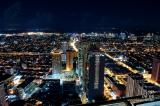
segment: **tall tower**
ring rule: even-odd
[[[86,85],[86,93],[89,101],[93,100],[100,97],[103,97],[104,87],[104,73],[105,59],[104,55],[100,52],[98,51],[94,51],[92,52],[93,51],[89,52],[88,59],[88,66],[86,71],[87,79],[85,79]]]
[[[142,75],[138,74],[129,74],[127,79],[126,94],[127,97],[140,96],[142,96],[147,97],[151,95],[151,94],[158,93],[160,92],[160,88],[157,86],[144,80]]]
[[[160,83],[160,60],[156,59],[154,59],[153,63],[152,74],[151,79],[159,83]]]
[[[57,50],[54,50],[52,53],[52,66],[53,70],[52,68],[52,74],[60,74],[61,72],[61,65],[62,67],[61,62],[61,51]]]
[[[67,53],[66,52],[69,48],[69,43],[65,41],[63,42],[61,42],[61,46],[63,53]]]
[[[83,73],[85,72],[86,68],[87,58],[87,54],[89,46],[89,44],[85,42],[80,42],[79,44],[79,48],[78,52],[79,50],[78,55],[78,75],[81,77],[83,77]]]
[[[72,71],[73,67],[73,60],[76,56],[77,58],[77,52],[72,50],[67,50],[66,55],[67,59],[66,64],[66,70],[68,71]]]
[[[131,97],[140,95],[142,94],[139,94],[140,89],[139,84],[139,83],[143,83],[143,81],[144,81],[142,76],[138,74],[129,74],[127,80],[126,94],[127,97]]]
[[[76,58],[73,58],[73,69],[74,73],[76,73],[77,67],[77,63],[78,57],[74,57]]]

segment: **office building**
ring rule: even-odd
[[[67,50],[66,55],[66,60],[67,58],[66,63],[66,71],[72,71],[73,69],[73,60],[76,56],[77,58],[77,52],[72,50]]]
[[[82,76],[84,71],[85,71],[86,67],[87,57],[88,46],[86,42],[80,42],[79,45],[78,59],[78,75],[81,76]]]
[[[105,60],[104,56],[101,52],[97,51],[90,51],[88,57],[88,63],[86,72],[87,78],[85,79],[86,85],[86,93],[89,101],[95,100],[96,98],[103,97],[104,87],[104,72]]]
[[[127,82],[126,91],[126,95],[127,97],[131,97],[141,95],[137,92],[141,89],[139,87],[139,83],[140,83],[144,81],[142,76],[138,74],[129,74],[127,78]]]
[[[61,72],[61,65],[62,67],[61,62],[61,51],[57,50],[54,50],[52,53],[52,72],[53,76],[55,74],[60,74]]]
[[[66,70],[66,53],[62,53],[61,56],[62,68],[62,70]]]
[[[5,98],[6,94],[5,91],[4,84],[2,81],[0,84],[0,106],[8,106],[8,105],[5,99],[7,98]]]
[[[159,93],[160,91],[160,87],[157,86],[153,84],[146,82],[141,75],[137,74],[129,74],[128,76],[127,83],[127,87],[126,96],[128,97],[139,96],[143,95],[143,96],[147,95],[147,96],[152,94],[155,93]]]
[[[154,59],[152,69],[152,74],[151,79],[159,83],[160,83],[160,60],[156,59]]]
[[[62,94],[62,89],[60,83],[60,79],[45,79],[43,80],[45,85],[44,84],[45,89],[45,93],[44,96],[45,96],[52,101],[53,104],[55,104],[55,106],[59,106],[61,102]]]
[[[67,94],[76,94],[76,82],[74,81],[63,81],[62,90],[64,95]]]
[[[69,48],[69,43],[65,41],[63,42],[61,42],[61,46],[63,53],[67,53],[66,52]]]
[[[6,94],[7,85],[7,81],[8,82],[12,81],[10,80],[13,79],[13,76],[12,76],[1,71],[0,72],[0,77],[1,75],[0,80],[0,106],[8,106],[8,102],[6,101],[7,97],[6,99],[7,92]]]
[[[74,73],[76,73],[77,67],[77,65],[78,57],[74,57],[76,58],[73,58],[73,69]]]

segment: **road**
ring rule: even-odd
[[[132,68],[126,64],[122,62],[115,59],[115,58],[108,54],[108,53],[105,49],[101,48],[102,51],[106,53],[105,54],[106,56],[114,61],[119,65],[126,68],[133,73],[139,73],[139,71],[135,69]],[[147,77],[146,79],[146,75],[144,73],[143,78],[145,78],[146,81],[150,83],[154,84],[160,87],[160,84],[159,84],[156,82]]]
[[[72,40],[70,44],[75,51],[78,52],[78,50],[75,44],[76,44],[76,40],[74,38],[73,41]]]

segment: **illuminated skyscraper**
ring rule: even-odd
[[[87,74],[87,79],[85,79],[86,85],[86,93],[89,101],[91,101],[97,98],[102,97],[103,97],[104,87],[104,73],[105,59],[104,55],[100,52],[98,51],[94,51],[92,52],[93,51],[89,52],[88,59],[88,64],[86,72],[87,73],[86,76]]]
[[[85,73],[86,68],[87,58],[87,54],[89,46],[89,44],[85,42],[80,42],[79,44],[79,48],[78,52],[79,50],[78,55],[78,72],[77,72],[79,76],[81,76],[82,78],[84,71]]]
[[[160,60],[156,59],[154,59],[153,63],[152,74],[151,79],[159,83],[160,83]]]
[[[56,50],[52,52],[52,66],[53,70],[52,68],[52,74],[60,74],[61,72],[61,52],[58,50]]]
[[[73,69],[74,73],[76,73],[77,67],[77,62],[78,58],[76,56],[73,60]]]
[[[61,46],[63,53],[66,53],[66,49],[67,51],[69,47],[69,43],[65,41],[63,42],[61,42]]]
[[[76,56],[77,58],[77,52],[72,50],[67,50],[66,55],[67,59],[66,64],[66,69],[67,71],[71,71],[73,68],[73,60]]]

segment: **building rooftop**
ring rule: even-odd
[[[22,84],[21,84],[17,87],[19,88],[24,88],[35,79],[32,77],[30,77],[26,79],[25,80]]]
[[[129,74],[130,77],[135,80],[143,80],[143,76],[142,76],[139,74]]]
[[[142,82],[141,84],[140,82],[140,86],[143,86],[144,89],[149,90],[160,91],[160,87],[157,86],[151,83],[146,82]]]
[[[121,84],[117,84],[116,82],[115,86],[120,90],[125,90],[126,88],[126,86]]]
[[[0,80],[0,82],[4,81],[9,78],[11,77],[11,75],[3,73],[1,73],[0,77],[1,75]]]

